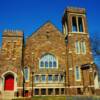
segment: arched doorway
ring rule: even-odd
[[[11,74],[7,74],[6,76],[5,74],[5,79],[4,90],[6,90],[13,91],[14,89],[14,76]]]

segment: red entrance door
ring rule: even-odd
[[[5,78],[5,85],[4,90],[14,90],[14,77],[11,75],[7,75]]]

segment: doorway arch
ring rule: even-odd
[[[5,90],[13,91],[14,89],[14,76],[11,74],[7,74],[6,76],[5,74],[5,79],[4,90],[7,91]]]
[[[12,71],[7,71],[5,72],[1,75],[1,78],[2,78],[2,91],[17,91],[17,74],[15,72]],[[12,86],[12,88],[9,88],[10,85],[10,81],[12,85],[11,86]],[[8,87],[6,88],[6,87]],[[8,85],[8,86],[7,86]]]

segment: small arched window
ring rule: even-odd
[[[75,72],[76,81],[79,81],[81,79],[80,68],[77,66],[76,65]]]
[[[25,81],[29,81],[29,69],[30,68],[26,67],[24,69],[24,77]]]
[[[53,63],[53,67],[56,67],[57,65],[55,60]]]
[[[75,44],[76,53],[79,54],[80,54],[80,42],[78,41],[76,41]]]
[[[48,63],[49,62],[45,61],[45,67],[48,68]]]
[[[86,54],[86,45],[85,41],[82,41],[81,44],[81,48],[82,54]]]
[[[45,54],[44,57],[43,55],[39,61],[39,67],[42,68],[57,68],[57,59],[55,58],[56,57],[50,54]]]
[[[49,65],[50,68],[53,67],[52,62],[50,60]]]
[[[43,67],[44,67],[44,63],[45,62],[41,61],[40,66]]]

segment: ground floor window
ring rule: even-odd
[[[41,95],[46,95],[46,89],[41,89]]]
[[[39,95],[39,89],[35,89],[34,93],[35,95]]]
[[[59,95],[59,88],[56,88],[55,91],[55,95]]]
[[[77,94],[82,94],[81,88],[77,88]]]
[[[64,95],[65,93],[65,88],[38,88],[34,89],[34,95]],[[40,92],[39,93],[39,91],[40,91]]]
[[[48,89],[48,95],[53,95],[53,89]]]
[[[64,94],[65,92],[64,88],[61,88],[61,94]]]

